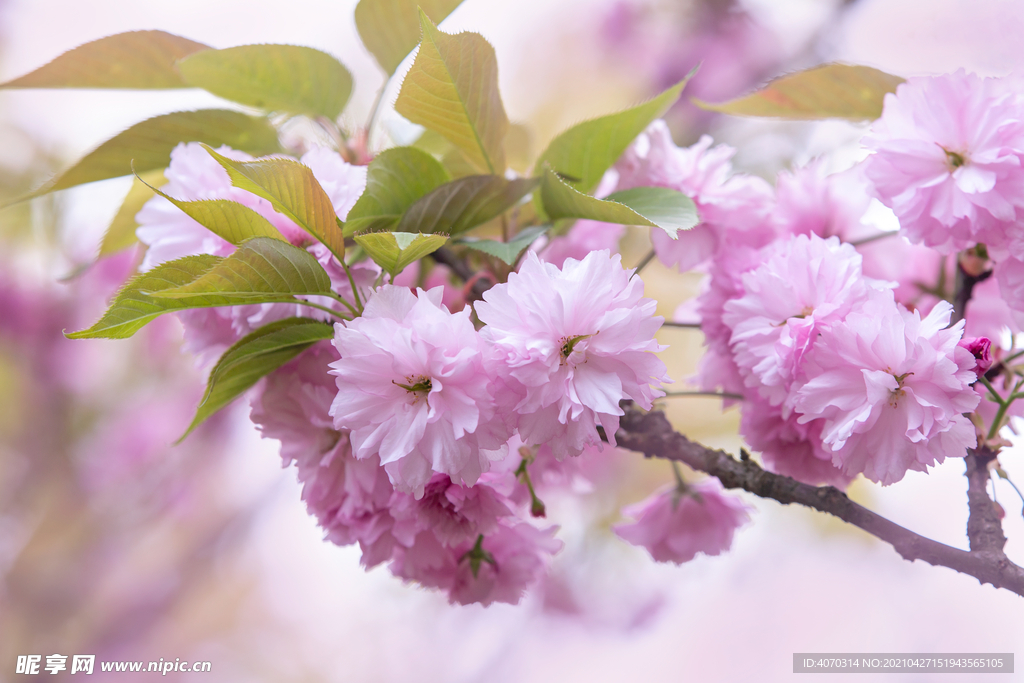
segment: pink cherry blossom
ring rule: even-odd
[[[755,389],[773,405],[783,405],[792,383],[798,378],[804,355],[811,349],[819,334],[833,324],[840,321],[866,299],[871,285],[861,274],[861,257],[850,244],[840,243],[837,237],[824,239],[811,232],[778,242],[766,251],[767,260],[760,266],[743,274],[741,295],[726,302],[722,320],[732,331],[730,342],[736,361],[747,387]],[[786,407],[782,414],[789,415]]]
[[[761,178],[733,173],[730,160],[736,151],[724,144],[711,148],[713,140],[704,135],[698,143],[686,149],[676,146],[665,123],[659,120],[652,123],[624,154],[615,167],[619,174],[618,190],[642,186],[666,187],[680,191],[693,199],[697,206],[702,223],[695,228],[678,234],[678,238],[674,240],[661,230],[652,230],[651,239],[659,259],[666,265],[685,271],[703,263],[732,241],[757,247],[768,243],[775,234],[768,218],[773,201],[772,187]]]
[[[870,202],[865,180],[857,168],[841,173],[825,174],[823,159],[818,159],[805,166],[789,171],[782,171],[777,175],[776,190],[776,204],[771,214],[783,233],[808,235],[813,233],[823,237],[837,236],[847,242],[864,236],[871,230],[862,225],[862,220]]]
[[[865,172],[880,200],[895,211],[904,232],[912,240],[948,253],[983,242],[994,252],[1009,248],[1013,239],[1008,231],[1014,227],[1024,208],[1024,123],[1021,116],[1021,99],[999,79],[983,78],[962,71],[934,77],[912,78],[885,97],[884,112],[863,142],[874,152],[865,162]]]
[[[547,443],[559,458],[580,453],[586,445],[601,443],[597,428],[600,424],[612,444],[622,411],[618,403],[627,398],[648,409],[655,397],[662,395],[657,386],[668,381],[665,366],[654,353],[663,349],[653,337],[664,319],[654,316],[655,301],[643,298],[643,282],[621,267],[620,257],[600,250],[589,254],[581,261],[567,258],[562,268],[541,261],[530,251],[518,273],[510,274],[508,282],[492,287],[476,305],[478,317],[486,324],[481,333],[502,354],[510,390],[519,398],[514,406],[519,434],[529,444]]]
[[[966,449],[976,445],[974,426],[963,414],[971,412],[978,404],[978,395],[969,386],[975,382],[975,357],[959,345],[964,322],[948,327],[953,307],[940,301],[924,319],[896,304],[888,292],[878,292],[860,309],[850,314],[843,323],[825,329],[804,362],[807,380],[795,386],[795,407],[802,423],[823,418],[822,441],[832,452],[834,464],[849,475],[863,473],[870,479],[888,485],[903,478],[909,469],[924,471],[926,467],[950,457],[964,457]]]
[[[342,358],[330,365],[339,389],[330,411],[336,428],[350,430],[354,455],[361,459],[378,455],[396,488],[420,496],[434,472],[448,474],[454,480],[472,485],[494,460],[501,457],[509,435],[495,409],[494,355],[471,324],[468,308],[454,315],[441,305],[442,288],[414,293],[403,287],[384,285],[367,301],[362,317],[336,326],[335,344]]]
[[[616,534],[631,544],[646,548],[656,561],[680,564],[692,560],[699,552],[711,556],[718,555],[730,548],[735,530],[748,521],[750,508],[737,498],[726,494],[720,482],[715,478],[708,478],[694,484],[688,484],[683,492],[673,485],[662,490],[640,503],[623,509],[623,515],[635,518],[634,522],[619,524],[613,527]]]
[[[561,268],[567,258],[582,260],[592,251],[607,250],[612,253],[617,252],[620,240],[625,232],[625,226],[586,220],[580,220],[575,222],[565,235],[553,237],[542,247],[537,250],[540,259]]]
[[[990,339],[983,337],[978,338],[973,337],[969,338],[963,338],[957,345],[971,352],[975,359],[975,366],[973,370],[978,377],[982,377],[991,367],[993,363],[991,348],[992,343]]]

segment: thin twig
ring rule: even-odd
[[[654,249],[651,249],[641,260],[634,269],[634,272],[631,274],[630,279],[634,276],[639,274],[655,257],[656,253]]]
[[[676,397],[695,396],[712,397],[737,400],[744,400],[744,395],[727,392],[701,391],[692,391],[666,392],[664,397]]]
[[[856,247],[874,242],[886,238],[899,235],[899,231],[895,230],[893,231],[889,231],[883,232],[867,237],[849,242],[852,246]]]
[[[677,328],[698,329],[701,327],[700,323],[689,323],[670,321],[664,321],[662,324],[663,327],[673,327]]]
[[[974,577],[980,581],[1024,596],[1024,569],[1011,562],[1002,551],[1002,532],[994,528],[995,509],[984,490],[988,475],[981,458],[988,457],[986,453],[968,455],[968,476],[971,483],[971,551],[961,550],[921,536],[857,504],[835,487],[813,487],[788,477],[767,472],[752,460],[741,461],[724,452],[703,446],[674,431],[664,414],[657,411],[644,413],[631,403],[626,403],[616,439],[619,446],[653,457],[674,460],[717,477],[725,487],[744,490],[784,504],[795,503],[830,514],[859,528],[888,543],[904,558],[910,561],[919,559],[936,566],[944,566]]]
[[[435,262],[447,266],[461,279],[467,284],[471,283],[467,298],[468,302],[482,299],[485,292],[497,283],[485,274],[475,273],[466,262],[458,257],[449,248],[441,247],[430,255]]]

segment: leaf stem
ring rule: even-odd
[[[672,397],[682,397],[686,396],[690,397],[697,396],[715,397],[720,398],[738,400],[745,400],[744,396],[739,394],[728,392],[696,391],[682,391],[678,392],[667,392],[663,398]]]
[[[893,231],[889,231],[883,232],[867,237],[849,242],[853,246],[855,247],[867,244],[886,238],[901,234],[897,229]]]
[[[641,260],[634,269],[634,272],[631,274],[630,279],[634,276],[639,274],[654,258],[656,255],[655,249],[651,249]]]
[[[363,306],[354,277],[352,274],[350,269],[344,260],[339,259],[342,266],[345,271],[350,284],[355,302],[355,306],[357,310],[352,310],[357,316],[362,314]]]
[[[674,327],[679,328],[698,329],[702,328],[700,323],[689,323],[670,321],[664,321],[662,324],[663,327]]]

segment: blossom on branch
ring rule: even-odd
[[[668,380],[665,365],[654,353],[663,349],[653,337],[664,319],[654,315],[657,302],[643,297],[643,282],[621,266],[620,257],[605,250],[590,253],[582,260],[566,259],[562,268],[541,261],[531,251],[518,272],[510,274],[508,282],[492,287],[476,305],[478,317],[486,324],[481,333],[498,351],[503,365],[520,436],[528,444],[548,444],[558,458],[580,454],[587,445],[600,444],[599,425],[612,444],[622,410],[618,402],[628,398],[649,409],[653,399],[664,394],[657,387]]]

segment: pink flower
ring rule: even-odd
[[[970,338],[963,338],[957,345],[970,351],[976,360],[973,370],[980,379],[991,367],[993,363],[991,351],[991,340],[984,337],[977,338],[973,337]]]
[[[903,478],[909,469],[924,471],[927,466],[951,457],[963,457],[967,448],[976,446],[974,426],[963,414],[971,412],[978,405],[978,396],[969,386],[975,382],[975,359],[969,351],[956,345],[962,336],[963,322],[947,328],[953,307],[940,301],[923,321],[917,311],[912,313],[895,303],[890,293],[877,293],[859,310],[849,315],[844,322],[825,329],[804,362],[807,380],[795,386],[795,407],[801,423],[823,418],[822,441],[832,452],[834,464],[849,475],[864,473],[867,478],[888,485]]]
[[[861,275],[861,257],[851,245],[842,243],[835,236],[826,240],[813,233],[809,236],[800,235],[777,243],[767,250],[766,261],[755,269],[742,274],[742,295],[725,302],[722,320],[732,331],[730,342],[736,361],[747,387],[755,389],[773,405],[782,405],[786,400],[792,383],[798,378],[804,355],[809,351],[820,333],[841,320],[867,298],[870,285]],[[782,413],[788,416],[788,407]]]
[[[417,534],[423,532],[432,534],[442,546],[451,547],[474,542],[480,534],[488,535],[497,528],[499,520],[514,515],[508,499],[491,486],[482,482],[472,486],[456,485],[446,474],[435,474],[425,487],[423,496],[417,500],[406,494],[397,494],[392,506],[392,516],[399,521],[397,533],[407,547],[412,545]]]
[[[585,220],[580,220],[575,222],[565,235],[554,237],[538,250],[540,259],[561,268],[567,258],[582,260],[592,251],[607,250],[612,253],[617,252],[620,240],[626,231],[624,226]]]
[[[961,70],[953,74],[923,78],[911,78],[886,97],[884,111],[864,142],[875,153],[865,161],[865,171],[880,201],[893,209],[909,239],[948,253],[982,242],[998,252],[1011,246],[1012,236],[1007,232],[1014,227],[1024,206],[1024,130],[1020,98],[1001,80],[970,75]]]
[[[528,254],[518,273],[510,274],[508,282],[491,288],[476,305],[478,317],[486,324],[481,333],[501,354],[508,373],[507,383],[519,400],[512,409],[518,416],[518,433],[527,444],[548,443],[558,458],[579,454],[586,445],[601,443],[596,427],[600,425],[613,445],[622,400],[629,399],[648,409],[654,397],[662,395],[657,387],[668,380],[665,366],[654,353],[663,349],[653,337],[664,319],[654,316],[656,302],[643,298],[643,282],[621,267],[620,257],[600,250],[579,261],[567,258],[562,268],[541,262],[533,251]]]
[[[689,231],[680,232],[676,240],[671,239],[664,231],[652,230],[651,239],[660,260],[666,265],[686,271],[702,263],[719,251],[729,240],[758,247],[768,243],[774,234],[767,217],[773,201],[772,187],[761,178],[733,173],[730,161],[736,150],[724,145],[711,148],[712,138],[704,135],[697,144],[687,148],[676,147],[665,123],[659,120],[652,123],[624,154],[615,167],[620,176],[617,190],[646,186],[668,187],[684,193],[695,201],[702,223]]]
[[[553,537],[556,528],[542,530],[511,518],[502,521],[492,532],[470,542],[451,547],[441,546],[433,534],[422,532],[412,546],[399,550],[390,568],[396,575],[423,585],[447,590],[451,603],[465,604],[478,603],[487,606],[495,602],[517,604],[527,589],[542,577],[552,556],[561,549],[562,543]]]
[[[302,498],[308,510],[325,530],[328,539],[340,546],[359,542],[364,551],[363,563],[372,566],[390,557],[394,544],[391,531],[394,521],[390,513],[393,488],[377,457],[359,461],[353,457],[348,434],[335,429],[329,411],[336,389],[328,364],[338,356],[330,344],[318,343],[270,375],[259,385],[252,401],[251,419],[264,437],[280,440],[284,466],[295,463],[302,488]]]
[[[766,469],[812,485],[832,485],[844,491],[854,477],[844,473],[832,464],[832,453],[822,444],[821,437],[822,420],[814,420],[805,424],[799,423],[796,413],[783,418],[781,407],[774,406],[758,396],[749,397],[742,405],[740,433],[753,450],[760,452]]]
[[[490,465],[490,460],[501,458],[509,435],[495,410],[494,359],[470,320],[469,309],[453,314],[441,305],[442,288],[414,293],[403,287],[384,285],[369,299],[360,318],[336,326],[335,344],[342,358],[330,365],[339,390],[330,411],[336,428],[350,430],[354,455],[361,460],[378,454],[396,488],[420,496],[433,472],[448,474],[453,480],[473,484]]]
[[[684,492],[673,486],[667,487],[640,503],[623,509],[623,514],[635,518],[635,522],[620,524],[613,527],[616,534],[631,544],[646,548],[656,561],[680,564],[692,560],[699,552],[711,556],[718,555],[730,548],[735,530],[748,521],[750,508],[736,498],[726,494],[720,482],[715,478],[709,478],[687,486]]]
[[[863,237],[867,231],[861,222],[870,201],[863,177],[856,170],[826,175],[822,160],[818,159],[803,167],[789,171],[782,171],[777,175],[776,192],[776,204],[772,212],[773,217],[784,233],[809,235],[813,233],[823,237],[837,236],[847,241]]]
[[[1002,298],[1013,311],[1020,312],[1024,311],[1024,260],[1009,257],[996,264],[994,272]]]

